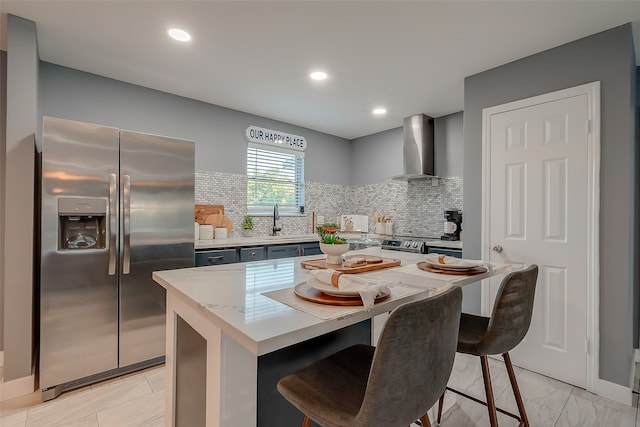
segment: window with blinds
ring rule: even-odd
[[[249,144],[247,150],[247,204],[249,212],[270,212],[274,205],[278,204],[280,212],[299,212],[299,207],[304,205],[304,153],[282,149],[265,148],[261,146]]]

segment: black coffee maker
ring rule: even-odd
[[[461,226],[462,224],[462,211],[457,209],[447,209],[444,213],[445,222],[444,223],[444,235],[441,236],[441,240],[454,241],[460,240],[460,233],[462,230]]]

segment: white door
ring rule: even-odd
[[[536,263],[539,271],[532,322],[528,334],[520,345],[510,353],[515,365],[582,387],[587,387],[588,347],[588,281],[592,279],[589,270],[592,240],[591,229],[593,196],[590,179],[593,173],[590,163],[591,138],[593,122],[592,94],[568,90],[485,110],[485,178],[484,189],[488,191],[485,207],[484,255],[494,262],[514,263],[514,269]],[[490,282],[488,293],[484,288],[483,313],[488,316],[500,282],[499,278]]]

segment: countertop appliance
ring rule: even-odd
[[[193,142],[48,117],[43,117],[41,242],[40,331],[40,352],[39,375],[43,400],[48,400],[67,390],[163,362],[165,349],[165,290],[152,280],[152,271],[189,267],[194,265],[193,218],[194,188],[194,146]]]
[[[447,209],[444,213],[445,222],[444,223],[444,235],[440,237],[443,240],[455,241],[460,240],[460,233],[462,230],[462,211],[455,209]]]

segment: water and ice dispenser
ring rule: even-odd
[[[93,198],[58,198],[59,235],[58,250],[72,250],[105,249],[106,245],[106,225],[107,203],[105,199]]]

